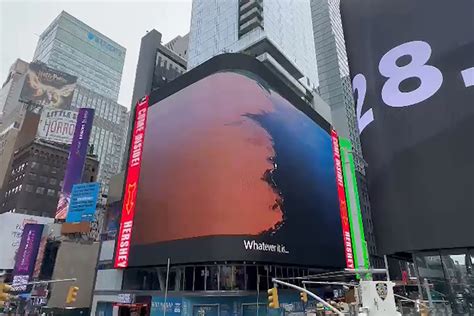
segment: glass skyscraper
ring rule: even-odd
[[[77,110],[82,107],[91,108],[95,108],[95,115],[89,143],[94,146],[94,152],[98,157],[100,164],[99,168],[98,179],[101,184],[103,194],[108,194],[108,185],[112,176],[120,172],[120,168],[124,157],[123,152],[125,151],[127,130],[129,122],[129,114],[124,106],[122,106],[110,99],[100,95],[84,87],[78,86],[74,94],[71,105],[72,109]]]
[[[108,194],[108,185],[111,177],[119,172],[125,149],[129,115],[127,108],[117,103],[122,76],[126,49],[102,34],[67,13],[62,11],[40,36],[33,60],[42,61],[52,68],[63,71],[78,77],[77,85],[70,108],[75,109],[86,107],[95,109],[95,116],[90,141],[94,148],[94,153],[98,155],[100,164],[99,169],[98,181],[101,182],[102,194]]]
[[[377,254],[367,182],[365,175],[365,168],[363,160],[351,83],[340,12],[339,8],[340,0],[311,0],[311,9],[316,57],[318,64],[319,85],[318,90],[323,100],[327,102],[331,110],[332,123],[340,136],[350,139],[352,144],[361,209],[366,240],[372,267],[383,267],[383,260]]]
[[[64,10],[47,28],[40,36],[34,56],[34,60],[39,60],[45,63],[52,68],[57,69],[78,77],[78,84],[101,95],[105,96],[117,102],[119,93],[126,51],[126,49],[67,13]]]
[[[190,36],[188,54],[188,69],[194,68],[212,57],[223,53],[242,52],[256,57],[285,81],[289,87],[302,97],[306,96],[312,93],[318,82],[318,77],[314,47],[309,0],[290,1],[286,0],[235,0],[221,1],[193,0]]]
[[[357,170],[364,174],[364,164],[362,158],[361,148],[350,79],[348,63],[343,32],[339,7],[340,0],[311,0],[311,8],[315,47],[318,64],[319,86],[319,93],[323,100],[327,102],[331,109],[331,113],[334,126],[340,135],[351,140],[355,152],[354,156]]]

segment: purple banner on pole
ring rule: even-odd
[[[27,286],[26,284],[33,273],[44,226],[43,224],[25,224],[21,240],[16,257],[13,273],[13,283],[14,291],[19,292],[23,292],[27,290]]]
[[[55,219],[66,220],[69,205],[70,197],[73,185],[81,182],[83,170],[87,153],[90,134],[91,132],[94,115],[94,109],[88,108],[80,108],[78,113],[76,126],[71,146],[62,189],[60,193]]]

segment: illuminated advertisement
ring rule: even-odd
[[[341,164],[343,172],[344,184],[347,206],[347,210],[350,226],[354,264],[356,268],[369,269],[369,259],[363,224],[359,198],[354,159],[353,155],[351,142],[347,139],[339,137],[339,141]]]
[[[121,218],[115,254],[114,268],[124,268],[128,266],[130,244],[134,219],[138,182],[140,174],[140,168],[141,164],[145,132],[149,98],[145,97],[137,103],[135,111],[135,118],[132,136],[130,155],[128,163],[127,176],[125,185]]]
[[[15,264],[13,272],[13,280],[12,284],[16,292],[22,292],[27,290],[27,284],[30,278],[33,273],[44,226],[43,224],[26,224],[24,227],[21,241],[17,252]]]
[[[352,248],[350,224],[349,221],[347,207],[347,203],[345,195],[345,191],[343,177],[341,158],[339,146],[339,141],[337,133],[334,129],[331,132],[332,146],[334,158],[336,179],[337,187],[337,192],[339,200],[339,204],[340,212],[345,255],[347,268],[354,269],[354,264]]]
[[[58,204],[55,217],[57,219],[64,220],[66,219],[69,206],[71,193],[73,185],[81,182],[83,171],[88,149],[89,139],[92,127],[94,116],[94,109],[88,108],[80,108],[78,113],[75,131],[74,134],[70,150],[63,183],[62,189],[60,193]]]
[[[356,113],[363,155],[368,164],[367,171],[368,183],[377,249],[382,254],[394,254],[442,248],[474,247],[473,227],[474,183],[470,177],[474,172],[474,147],[468,144],[474,132],[474,58],[473,23],[474,1],[468,0],[451,1],[412,0],[343,0],[340,5],[353,89],[356,103]]]
[[[99,194],[99,190],[100,186],[98,182],[92,182],[90,183],[82,183],[73,185],[66,222],[84,222],[82,221],[92,222],[94,219],[94,215],[96,211],[96,207]]]
[[[116,236],[119,229],[120,217],[121,212],[122,208],[122,201],[114,201],[116,202],[108,203],[107,205],[105,230],[106,238],[109,239],[114,239]]]
[[[125,186],[121,224],[115,257],[115,267],[165,264],[168,258],[174,263],[232,260],[262,261],[336,268],[347,267],[345,252],[349,262],[350,237],[341,228],[342,210],[339,205],[338,189],[330,125],[289,90],[260,63],[248,56],[230,54],[215,58],[192,71],[179,82],[170,84],[167,96],[144,108],[137,107],[127,179]],[[222,64],[223,70],[218,69],[204,76],[202,72]],[[165,88],[159,92],[161,97],[167,93]],[[240,61],[246,68],[238,69]],[[348,239],[348,248],[343,242]]]
[[[29,67],[26,75],[25,82],[20,95],[20,100],[27,102],[31,102],[37,105],[48,106],[55,108],[66,108],[70,105],[76,85],[77,77],[68,74],[61,71],[50,68],[45,64],[38,62],[29,63]]]

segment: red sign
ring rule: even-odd
[[[130,155],[128,165],[127,176],[124,191],[122,212],[120,225],[116,247],[114,265],[115,268],[127,268],[128,262],[135,209],[135,204],[137,192],[136,188],[139,179],[141,162],[146,124],[146,120],[148,108],[149,97],[147,96],[138,102],[136,108],[134,125],[130,147]]]
[[[351,238],[347,207],[342,171],[341,160],[339,146],[338,136],[336,131],[332,129],[331,133],[335,165],[336,175],[337,188],[340,205],[340,213],[342,225],[344,248],[345,252],[346,264],[347,268],[354,269],[354,264],[353,255],[351,243]]]

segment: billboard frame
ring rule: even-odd
[[[128,257],[130,253],[130,244],[132,243],[128,242],[126,254],[127,258],[126,263],[118,264],[119,247],[124,220],[124,210],[126,201],[125,197],[131,157],[132,156],[131,149],[133,142],[133,132],[135,128],[137,118],[137,114],[139,110],[138,105],[146,99],[148,108],[176,93],[184,88],[213,74],[228,70],[253,73],[256,73],[278,93],[289,102],[298,110],[304,114],[322,129],[327,132],[329,139],[333,130],[332,125],[327,121],[306,102],[297,96],[295,92],[291,89],[263,64],[251,56],[240,53],[225,53],[214,57],[193,69],[193,71],[185,73],[158,90],[153,91],[140,99],[132,110],[134,119],[131,125],[131,132],[128,140],[129,144],[125,174],[126,181],[124,181],[121,199],[122,201],[122,211],[120,212],[119,227],[117,233],[113,259],[115,269],[123,269],[128,267]],[[130,241],[133,230],[133,223],[130,232]],[[349,246],[352,254],[352,247],[349,242]],[[140,161],[141,161],[142,150],[141,148]],[[136,200],[136,192],[134,198]]]

